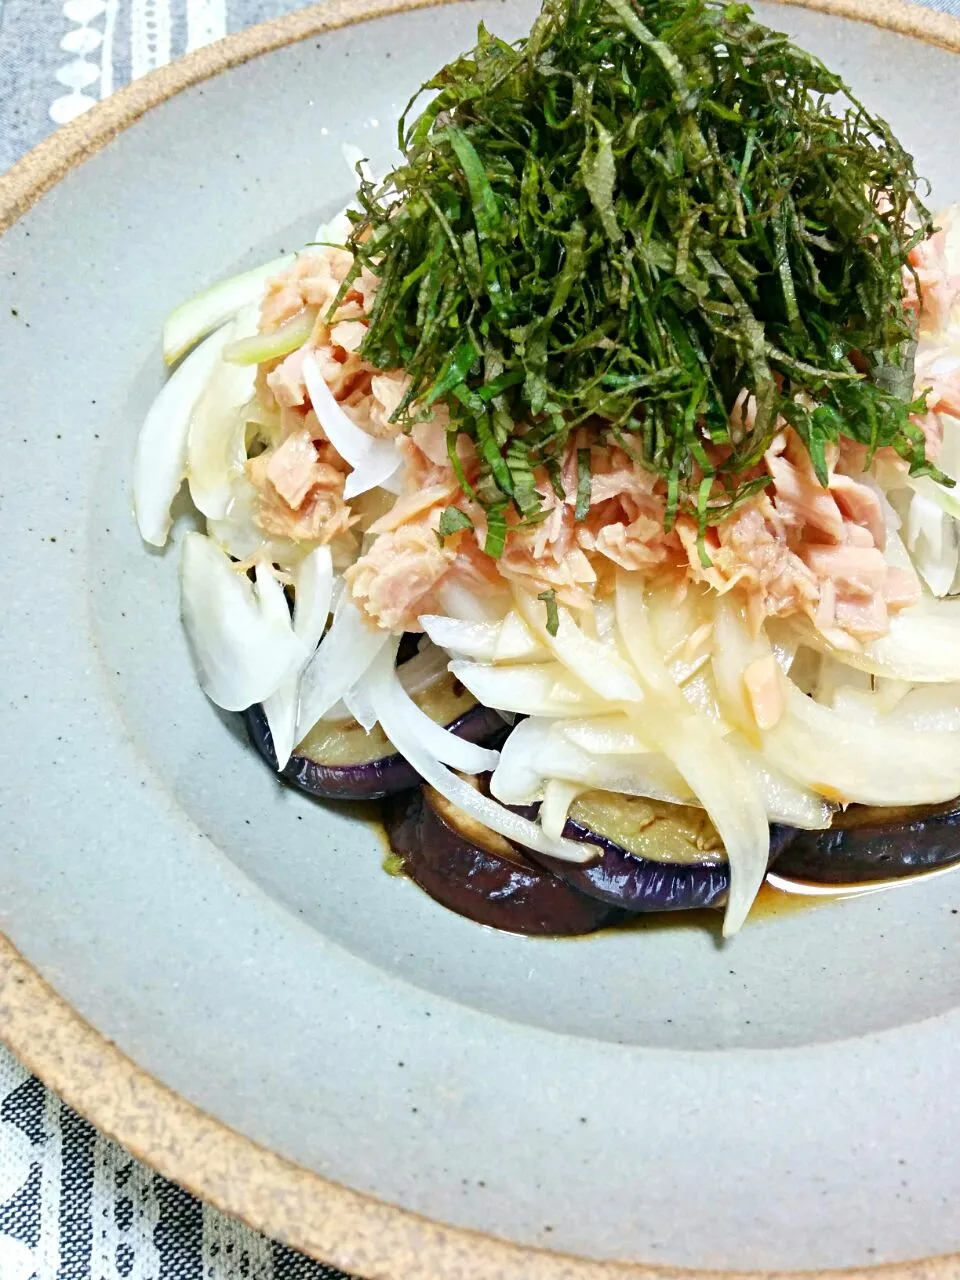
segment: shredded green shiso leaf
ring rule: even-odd
[[[852,97],[841,79],[783,36],[754,21],[748,6],[696,0],[547,0],[529,36],[510,46],[480,27],[477,45],[422,86],[436,95],[411,123],[413,98],[399,124],[403,161],[379,187],[363,181],[351,241],[355,275],[365,264],[381,277],[362,354],[379,369],[404,368],[412,384],[394,419],[406,425],[439,401],[451,410],[450,455],[465,490],[488,508],[487,552],[500,554],[508,520],[535,521],[541,514],[532,468],[544,463],[557,487],[557,464],[574,429],[612,439],[666,481],[668,525],[682,509],[698,514],[701,531],[725,518],[767,482],[748,471],[760,461],[781,416],[799,432],[824,483],[826,446],[843,435],[875,449],[891,445],[917,474],[929,473],[921,430],[911,423],[914,328],[903,306],[902,274],[909,250],[932,231],[912,159],[884,124]],[[454,447],[460,431],[474,439],[483,465],[477,485],[468,485]],[[730,411],[743,388],[756,397],[756,423],[740,435],[730,429]],[[578,519],[590,505],[590,453],[578,451]]]

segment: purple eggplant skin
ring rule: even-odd
[[[566,839],[597,845],[602,852],[597,860],[588,864],[573,864],[539,854],[532,855],[576,889],[599,900],[633,913],[672,912],[722,906],[726,902],[730,879],[729,866],[720,849],[715,857],[692,863],[660,861],[633,853],[600,831],[569,817],[562,832]],[[775,825],[771,829],[771,863],[794,836],[791,828]],[[536,816],[537,806],[519,811],[530,817]]]
[[[430,896],[450,910],[483,925],[518,934],[541,936],[571,936],[589,933],[625,918],[622,912],[581,892],[526,857],[523,851],[482,826],[427,785],[405,794],[389,798],[384,805],[384,824],[393,851],[402,859],[405,873]]]
[[[835,816],[832,827],[822,831],[797,831],[776,865],[777,873],[816,883],[831,884],[861,883],[906,876],[960,861],[960,798],[940,805],[892,809],[853,805]]]
[[[305,793],[324,799],[353,800],[379,799],[417,786],[420,781],[419,775],[398,752],[389,752],[345,763],[327,763],[310,755],[294,753],[279,775],[286,782]],[[502,718],[494,711],[475,703],[446,725],[449,730],[468,741],[481,745],[490,744],[503,734],[506,727]],[[259,704],[242,712],[250,741],[272,770],[276,771],[276,755],[266,717]],[[384,739],[379,734],[372,741],[383,743]],[[364,734],[360,726],[355,726],[357,734]]]

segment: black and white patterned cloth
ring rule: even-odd
[[[0,1280],[345,1280],[342,1273],[314,1262],[222,1215],[141,1164],[79,1117],[0,1048]]]
[[[0,1280],[344,1280],[342,1273],[315,1263],[218,1213],[142,1165],[72,1112],[0,1047]],[[297,0],[0,0],[0,173],[59,124],[68,122],[124,83],[224,34],[297,7]],[[927,0],[929,5],[960,17],[960,0]]]

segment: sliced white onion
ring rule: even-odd
[[[422,615],[419,622],[433,642],[456,656],[483,662],[511,663],[549,660],[551,654],[544,646],[540,645],[515,610],[510,610],[501,621],[459,618],[442,615]]]
[[[931,592],[938,597],[949,595],[960,561],[960,543],[958,539],[956,522],[960,507],[952,492],[937,485],[927,476],[911,480],[912,495],[905,511],[903,535],[913,563]]]
[[[516,610],[510,609],[502,621],[492,660],[498,663],[542,661],[549,659],[550,655],[546,647],[540,644]]]
[[[584,788],[578,784],[556,779],[548,779],[543,790],[543,799],[539,815],[539,822],[544,832],[549,838],[558,839],[562,837],[570,806]]]
[[[643,691],[628,667],[612,645],[590,638],[578,627],[569,610],[562,606],[557,607],[558,623],[556,636],[547,631],[545,605],[527,592],[515,590],[518,611],[536,636],[576,678],[606,701],[616,704],[643,702]]]
[[[292,628],[292,622],[283,586],[270,567],[262,562],[255,566],[256,593],[259,600],[264,617],[280,626],[288,625]]]
[[[166,543],[171,523],[170,509],[185,476],[187,464],[187,443],[192,413],[221,358],[223,348],[231,336],[231,326],[225,326],[194,351],[170,377],[154,401],[145,419],[138,438],[134,468],[134,507],[141,537],[151,545],[162,546]]]
[[[382,487],[399,493],[398,473],[402,465],[402,458],[394,439],[379,439],[369,435],[353,422],[336,400],[312,357],[307,357],[303,363],[303,374],[314,411],[329,441],[353,470],[345,483],[344,496],[348,500],[374,488]]]
[[[220,359],[193,410],[188,433],[186,470],[192,499],[198,510],[211,519],[223,520],[231,506],[237,485],[244,475],[246,459],[246,421],[243,410],[255,392],[255,369],[227,364]],[[238,336],[255,323],[255,317],[247,312],[232,323],[232,336]]]
[[[542,798],[544,775],[539,767],[539,758],[543,749],[551,743],[551,722],[532,715],[515,726],[502,745],[500,763],[490,779],[491,794],[502,803],[512,805],[528,805]]]
[[[583,863],[597,856],[596,847],[564,839],[550,840],[538,824],[521,817],[484,795],[448,769],[426,750],[416,734],[411,732],[404,710],[405,695],[396,676],[391,649],[385,649],[378,655],[370,673],[370,693],[382,728],[398,750],[426,782],[446,797],[449,801],[487,827],[508,839],[533,850],[570,862]]]
[[[413,697],[427,689],[447,672],[449,658],[445,651],[427,641],[414,656],[397,668],[398,679],[407,693]],[[377,720],[367,700],[362,704],[360,716],[356,712],[359,685],[354,688],[319,718],[324,721],[342,722],[355,717],[368,731]],[[369,719],[369,725],[364,722]]]
[[[300,671],[321,640],[329,616],[333,582],[332,558],[328,547],[318,547],[309,553],[298,567],[294,580],[295,593],[293,631],[304,646],[304,655],[301,667],[287,677],[263,704],[275,751],[278,771],[286,766],[297,740],[296,730]],[[286,602],[284,596],[280,602],[286,611]],[[257,567],[258,585],[260,580],[260,566]]]
[[[311,728],[364,677],[374,659],[390,639],[389,634],[376,628],[357,607],[347,594],[342,594],[330,630],[304,670],[301,677],[297,730],[298,740],[302,739]]]
[[[331,610],[334,576],[332,557],[329,547],[322,546],[314,549],[303,559],[296,572],[294,581],[295,597],[293,621],[294,630],[311,654],[321,641]]]
[[[232,317],[243,308],[260,301],[270,280],[278,276],[295,262],[296,255],[290,254],[223,281],[194,296],[174,310],[165,321],[163,332],[163,348],[164,360],[168,365],[173,363],[208,333]]]
[[[609,715],[562,721],[560,728],[564,736],[577,747],[591,755],[617,755],[642,754],[656,749],[648,738],[640,733],[634,721],[623,715]]]
[[[559,717],[588,715],[608,710],[608,704],[589,691],[578,687],[565,668],[558,663],[529,664],[498,667],[454,659],[449,666],[450,672],[485,706],[520,714]]]
[[[707,812],[724,845],[730,868],[730,887],[723,928],[724,937],[736,933],[744,923],[765,876],[769,854],[769,831],[765,805],[756,782],[714,724],[692,709],[672,679],[654,640],[643,586],[623,571],[617,573],[616,603],[618,630],[623,644],[649,696],[643,717],[643,730],[648,731],[674,765]]]
[[[368,733],[373,729],[377,722],[377,717],[362,680],[344,695],[343,703],[350,716]]]
[[[724,718],[751,741],[757,741],[757,723],[747,695],[744,673],[750,664],[771,652],[766,638],[753,638],[743,621],[739,606],[727,596],[720,596],[716,601],[714,615],[714,634],[711,652],[711,664],[719,701]]]
[[[440,615],[421,615],[419,622],[433,643],[458,656],[491,663],[495,654],[501,625],[495,622],[466,620]]]
[[[414,737],[425,752],[441,764],[446,764],[464,773],[477,774],[491,771],[497,767],[500,757],[499,752],[487,749],[465,740],[434,721],[409,696],[396,676],[390,684],[390,699],[394,717],[403,717],[405,739]],[[375,714],[379,717],[378,704],[371,691],[375,677],[371,674],[365,693]],[[384,723],[384,729],[398,747],[400,747]],[[391,649],[395,655],[396,644]]]
[[[473,621],[501,621],[513,601],[507,589],[491,591],[481,596],[451,576],[441,581],[435,592],[436,597],[446,616]]]
[[[812,627],[798,625],[802,642],[823,653],[829,653],[845,665],[877,675],[914,683],[952,683],[960,681],[960,600],[925,600],[915,607],[891,616],[888,634],[869,643],[862,652],[835,651]]]
[[[897,704],[890,713],[890,721],[916,730],[929,731],[960,731],[960,683],[940,686],[924,685],[910,690]]]
[[[763,738],[763,755],[782,772],[830,799],[880,806],[923,804],[945,801],[960,793],[960,733],[945,731],[920,731],[882,723],[855,722],[801,694],[789,681],[785,681],[786,714]]]
[[[260,504],[260,496],[244,472],[238,475],[231,486],[231,494],[222,517],[207,520],[207,533],[230,555],[238,560],[251,561],[261,556],[290,569],[297,563],[300,557],[294,544],[287,540],[273,540],[257,526],[254,519]],[[270,554],[266,554],[269,546]]]
[[[791,680],[780,676],[785,711],[775,725],[759,734],[764,759],[795,781],[832,801],[884,806],[936,803],[960,794],[960,735],[950,732],[921,732],[885,723],[869,724],[846,717],[806,696]],[[754,654],[766,643],[763,635],[752,637],[739,610],[732,606],[717,637],[723,634],[729,653]],[[725,707],[728,700],[718,675],[718,687]]]
[[[725,737],[731,731],[730,727],[724,719],[720,709],[715,682],[710,668],[706,667],[686,680],[680,688],[685,699],[693,708],[713,722]]]
[[[415,655],[398,667],[398,677],[401,684],[408,694],[415,696],[434,684],[447,671],[449,659],[444,650],[428,642],[421,642],[421,647]]]
[[[762,798],[768,821],[802,829],[821,830],[829,827],[835,809],[808,788],[802,786],[771,765],[764,756],[738,735],[734,735],[728,740],[753,780]]]
[[[181,615],[201,687],[211,700],[226,710],[239,711],[269,697],[303,662],[306,647],[294,634],[288,615],[281,619],[271,587],[261,582],[258,591],[211,539],[198,533],[189,533],[183,541],[181,563]]]
[[[556,779],[579,784],[583,787],[683,804],[698,802],[672,762],[656,751],[644,754],[593,756],[566,740],[551,722],[532,717],[517,725],[502,747],[500,764],[490,780],[491,793],[505,803],[528,803],[542,791],[546,779]]]

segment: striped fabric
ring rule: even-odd
[[[0,1048],[0,1280],[346,1280],[340,1272],[314,1262],[220,1214],[139,1163],[60,1102],[7,1053]]]

